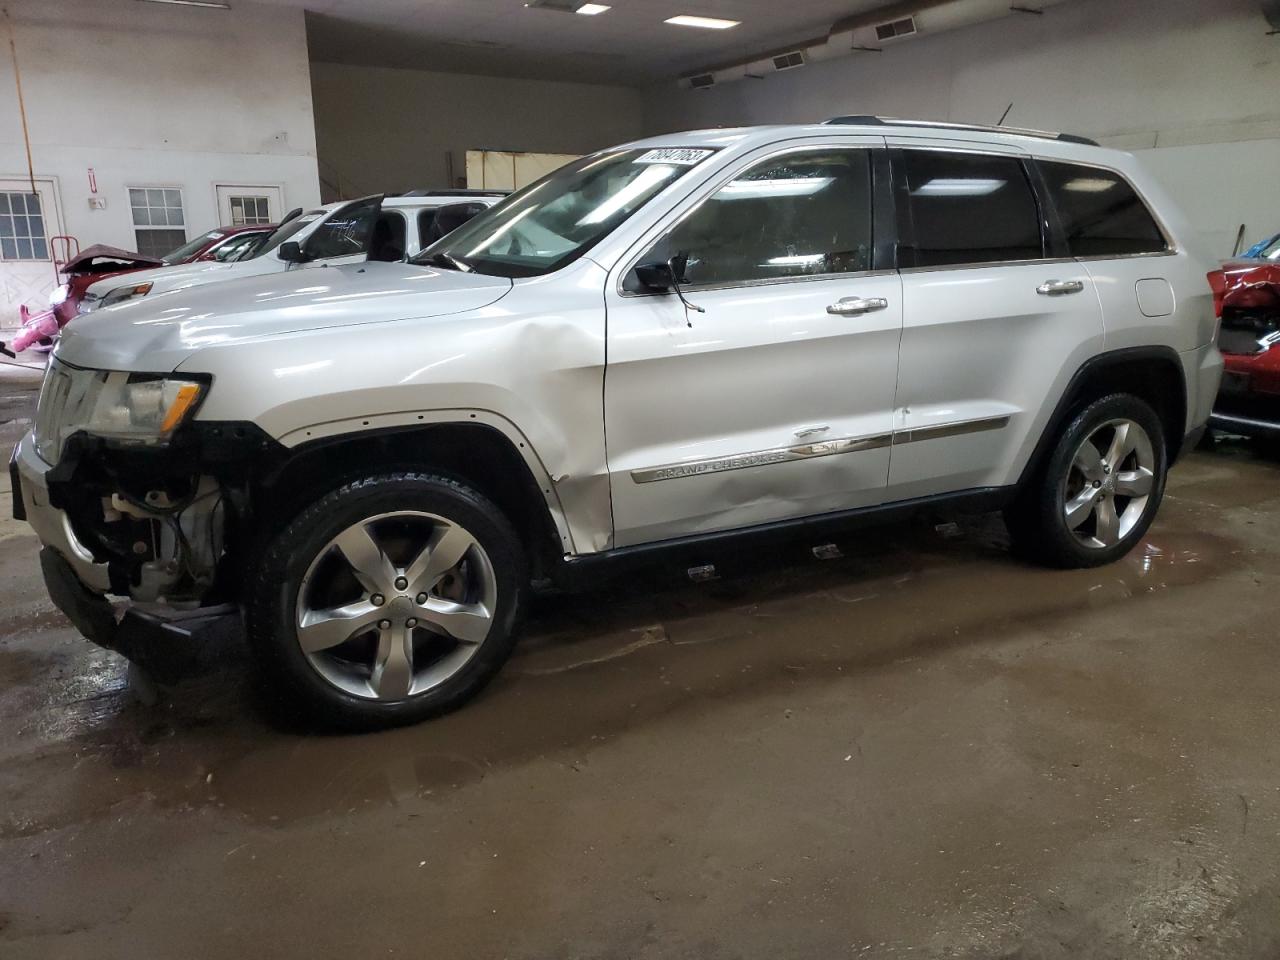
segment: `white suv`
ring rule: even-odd
[[[370,726],[412,721],[453,707],[477,691],[508,656],[529,584],[664,551],[696,560],[729,541],[931,511],[1003,509],[1019,552],[1061,566],[1101,565],[1126,553],[1148,528],[1163,493],[1167,468],[1205,425],[1220,379],[1213,301],[1189,226],[1132,157],[1065,136],[856,118],[826,124],[680,133],[602,151],[572,163],[481,215],[406,263],[366,262],[228,283],[99,310],[65,332],[44,385],[35,428],[15,451],[16,507],[38,532],[51,595],[91,639],[142,657],[148,631],[171,637],[243,611],[254,653],[279,692],[328,721]],[[119,623],[104,594],[169,606],[163,622],[133,604]]]
[[[246,259],[178,264],[110,277],[89,285],[80,304],[80,313],[141,298],[209,283],[282,272],[299,267],[334,266],[349,263],[402,260],[417,253],[444,235],[440,227],[445,221],[455,226],[503,198],[501,193],[476,191],[416,192],[397,196],[371,196],[352,201],[336,202],[306,212],[298,210],[267,237]]]

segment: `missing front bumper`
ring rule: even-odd
[[[242,628],[239,608],[229,604],[180,611],[166,611],[163,616],[130,606],[117,622],[115,609],[102,595],[94,593],[84,586],[69,563],[50,547],[44,547],[40,554],[41,570],[51,599],[87,640],[122,655],[139,666],[150,676],[163,683],[173,683],[198,672],[203,652],[236,635]]]

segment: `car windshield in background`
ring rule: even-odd
[[[220,231],[210,231],[186,243],[172,251],[164,255],[163,260],[166,264],[174,264],[181,263],[194,255],[207,244],[224,236]]]
[[[536,276],[552,272],[574,261],[651,199],[654,195],[714,154],[714,149],[661,148],[618,151],[593,155],[568,164],[473,219],[413,258],[414,263],[437,265],[507,277]]]
[[[1280,237],[1277,237],[1268,245],[1262,249],[1258,255],[1259,258],[1274,261],[1280,261]]]
[[[304,213],[281,225],[253,253],[243,259],[250,259],[262,256],[294,236],[309,224],[322,217],[326,213],[322,208]]]

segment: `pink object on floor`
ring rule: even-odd
[[[32,315],[24,304],[20,309],[20,317],[24,328],[14,338],[8,346],[15,354],[24,351],[42,338],[56,336],[59,330],[59,326],[54,310],[48,309]]]

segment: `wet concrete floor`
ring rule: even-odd
[[[807,543],[760,557],[737,557],[715,581],[693,584],[672,570],[651,570],[580,596],[540,598],[511,663],[480,700],[452,716],[415,728],[362,737],[310,737],[269,722],[237,648],[218,651],[211,671],[142,706],[130,690],[123,661],[80,640],[46,599],[26,526],[0,520],[0,958],[403,956],[546,958],[962,957],[1273,958],[1280,955],[1280,657],[1275,600],[1280,579],[1280,459],[1241,442],[1190,455],[1175,471],[1157,526],[1129,559],[1105,570],[1057,572],[1029,568],[1008,557],[999,520],[982,517],[939,528],[925,522],[864,532],[839,544],[842,557],[818,560]],[[34,384],[6,378],[0,388],[1,451],[25,429]]]

